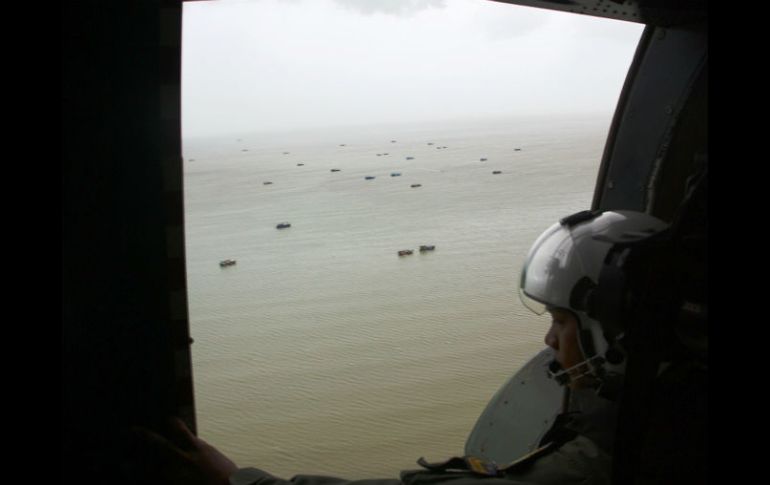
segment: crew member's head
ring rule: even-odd
[[[571,388],[598,387],[613,379],[622,378],[625,362],[625,353],[621,343],[623,332],[618,330],[618,322],[599,321],[606,312],[596,311],[595,305],[618,305],[622,302],[609,302],[596,297],[602,271],[609,253],[617,244],[624,245],[646,239],[666,228],[667,224],[647,214],[630,211],[583,211],[563,219],[549,228],[535,241],[528,254],[521,273],[519,294],[525,306],[537,314],[549,313],[553,321],[544,342],[555,351],[555,359],[550,368],[550,375],[560,383]]]

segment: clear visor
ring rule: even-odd
[[[557,223],[544,232],[535,242],[528,255],[521,274],[519,293],[522,303],[537,315],[542,314],[550,307],[569,308],[569,296],[574,283],[585,273],[584,269],[573,248],[574,243],[569,230]]]
[[[595,283],[598,281],[602,264],[607,253],[616,241],[629,242],[642,239],[666,227],[665,223],[645,214],[619,211],[608,211],[589,221],[573,225],[553,224],[536,240],[529,252],[521,273],[520,288],[520,297],[525,306],[537,314],[541,314],[550,306],[565,308],[571,308],[570,297],[572,290],[580,279],[586,277]]]

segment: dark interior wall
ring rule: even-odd
[[[706,79],[707,75],[707,30],[705,22],[668,28],[648,26],[645,30],[624,87],[605,149],[593,204],[594,208],[635,210],[649,212],[666,221],[670,221],[676,208],[684,195],[685,180],[695,168],[694,157],[705,155],[707,103]]]
[[[135,423],[159,428],[165,415],[179,414],[180,407],[187,409],[188,421],[193,417],[191,379],[180,379],[180,367],[189,370],[184,258],[179,101],[181,2],[153,0],[113,2],[83,0],[67,3],[62,9],[62,229],[62,272],[63,324],[62,349],[64,464],[73,477],[83,477],[114,465],[126,444],[124,430]]]

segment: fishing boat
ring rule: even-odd
[[[282,229],[291,227],[291,224],[289,223],[280,223],[275,227],[278,229]]]
[[[410,250],[399,250],[398,252],[398,256],[404,256],[413,254],[413,250],[409,249]]]
[[[420,252],[432,251],[435,250],[435,245],[421,245],[419,249]]]
[[[414,188],[421,187],[421,184],[411,184],[411,186],[409,187]]]
[[[236,264],[236,261],[231,259],[227,259],[219,262],[220,267],[226,267],[231,266]]]

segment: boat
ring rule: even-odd
[[[236,261],[231,259],[227,259],[219,262],[220,267],[226,267],[231,266],[236,264]]]
[[[389,175],[392,177],[401,176],[401,173],[399,172],[393,172]]]
[[[421,245],[419,249],[421,253],[422,252],[431,251],[435,250],[435,245]]]
[[[421,184],[413,184],[409,187],[414,188],[421,187]]]
[[[329,171],[334,172],[338,172],[342,170],[338,169],[332,169]]]
[[[521,148],[515,148],[514,151],[521,151]]]
[[[304,166],[304,163],[298,163],[297,166]]]
[[[365,176],[366,181],[367,180],[371,180],[375,179],[375,176]]]
[[[270,181],[267,181],[263,182],[263,185],[270,185],[273,183]]]
[[[398,256],[402,256],[409,255],[413,254],[413,250],[409,249],[410,250],[402,250],[398,251]]]
[[[291,224],[289,223],[280,223],[275,227],[278,229],[282,229],[291,227]]]
[[[494,171],[491,173],[496,174],[500,174],[503,172],[499,171]]]
[[[407,159],[405,160],[412,160],[415,158],[411,156],[409,156],[405,158]]]
[[[487,158],[480,158],[480,161],[485,162],[483,161],[487,161]]]

